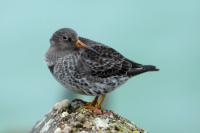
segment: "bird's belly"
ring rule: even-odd
[[[86,92],[90,94],[86,94],[88,95],[101,95],[106,94],[114,90],[118,87],[124,83],[128,80],[128,77],[122,77],[124,76],[118,77],[112,76],[114,77],[102,78],[97,79],[99,80],[94,81],[96,77],[92,77],[93,79],[88,81],[90,82],[90,83],[88,88],[84,88],[89,92]]]
[[[76,79],[76,74],[69,72],[62,75],[63,74],[56,76],[58,81],[64,86],[64,87],[79,93],[81,94],[94,96],[101,95],[108,93],[112,91],[117,88],[117,87],[121,85],[126,81],[129,79],[126,77],[122,77],[107,79],[102,79],[94,81],[94,79],[96,78],[85,75],[85,77],[77,78]],[[92,80],[89,79],[93,78],[92,79]]]
[[[79,77],[76,75],[80,74],[71,67],[67,67],[66,65],[65,67],[59,65],[58,67],[54,69],[58,70],[53,74],[57,81],[61,83],[64,87],[79,93],[82,94],[95,96],[105,94],[110,92],[117,88],[117,87],[121,85],[126,81],[128,80],[128,77],[122,77],[124,76],[118,77],[100,78],[94,77],[90,75],[85,75],[81,77]],[[66,67],[68,68],[66,70]]]
[[[59,82],[66,88],[70,89],[81,94],[90,95],[96,96],[99,95],[105,94],[110,92],[128,80],[128,77],[122,76],[114,76],[106,78],[101,78],[89,75],[90,74],[82,74],[82,75],[76,70],[77,64],[77,62],[72,58],[67,57],[69,58],[65,59],[64,59],[58,62],[57,63],[54,67],[54,71],[53,75],[56,79]]]
[[[128,80],[128,78],[126,77],[112,77],[104,79],[100,78],[92,77],[89,75],[85,75],[84,77],[78,78],[76,72],[77,71],[72,71],[70,68],[67,72],[63,67],[60,67],[58,72],[54,73],[54,77],[58,80],[57,81],[61,83],[64,87],[84,95],[91,95],[93,96],[102,95],[110,92],[117,88],[119,86],[123,84],[124,82]]]

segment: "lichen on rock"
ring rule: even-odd
[[[35,124],[30,133],[96,133],[94,132],[101,133],[117,133],[115,132],[124,133],[147,133],[147,132],[140,128],[139,128],[128,120],[111,111],[104,110],[102,111],[97,111],[95,112],[85,108],[83,106],[86,102],[79,99],[72,100],[74,101],[65,100],[58,102],[48,114],[44,116],[44,118]]]

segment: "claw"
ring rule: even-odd
[[[88,104],[90,103],[88,103],[85,105],[84,106],[85,109],[89,109],[89,110],[93,111],[97,108],[95,106],[89,105]]]

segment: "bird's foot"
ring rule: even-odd
[[[87,104],[83,106],[84,108],[89,110],[97,114],[102,114],[102,108],[98,108],[97,106],[99,105],[93,106],[89,103],[85,103]]]
[[[87,102],[89,103],[84,103],[86,104],[82,106],[75,110],[78,112],[80,112],[82,108],[84,108],[93,112],[95,111],[97,107],[92,105],[91,102]]]
[[[92,110],[92,111],[96,109],[97,107],[92,105],[91,103],[86,103],[83,107],[86,109]]]
[[[96,96],[95,99],[91,102],[89,102],[84,105],[84,108],[88,109],[98,114],[102,114],[102,104],[105,98],[105,94],[104,96],[103,94],[100,100],[97,99],[100,97]]]
[[[96,96],[94,100],[92,102],[88,102],[83,105],[84,108],[90,110],[95,113],[99,114],[103,114],[102,104],[105,98],[105,94],[104,96],[103,94],[100,100],[98,100],[99,96]],[[76,110],[79,111],[79,109]]]

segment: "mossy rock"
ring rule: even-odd
[[[144,130],[140,128],[139,128],[128,120],[111,111],[103,110],[96,110],[95,112],[85,108],[82,106],[86,103],[80,99],[76,99],[71,102],[67,100],[63,100],[63,101],[57,103],[50,112],[46,115],[45,115],[43,119],[36,123],[30,133],[96,133],[146,133],[148,132]]]

